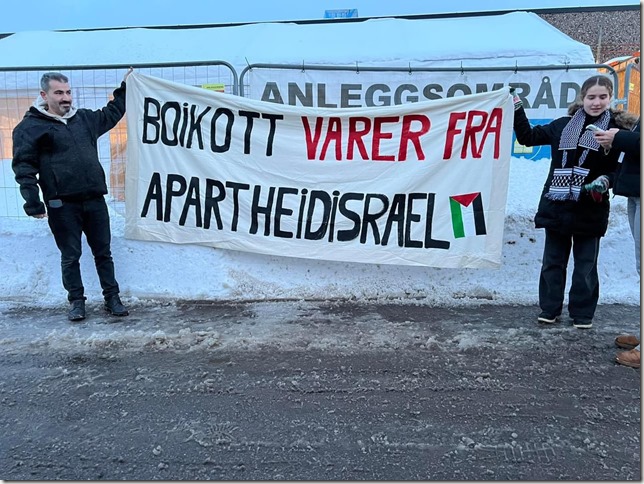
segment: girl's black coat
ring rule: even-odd
[[[608,225],[610,206],[608,193],[604,194],[601,202],[595,202],[589,194],[582,191],[578,201],[555,201],[545,197],[551,184],[555,168],[561,168],[563,152],[559,150],[559,141],[564,128],[570,120],[571,116],[560,117],[546,125],[532,127],[522,107],[515,111],[514,122],[514,130],[519,143],[526,146],[550,145],[552,154],[549,172],[541,196],[537,212],[534,220],[536,228],[544,228],[562,233],[599,237],[605,235]],[[602,175],[607,175],[612,186],[617,163],[618,152],[613,149],[607,155],[601,147],[598,151],[590,150],[582,167],[590,170],[583,184],[589,183]],[[583,149],[578,148],[574,155],[569,154],[567,166],[574,167]],[[585,125],[593,123],[597,118],[586,117]],[[611,119],[609,127],[616,127],[615,120]]]

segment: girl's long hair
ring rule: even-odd
[[[568,110],[568,115],[573,116],[578,110],[583,108],[583,100],[590,88],[597,85],[604,87],[608,90],[610,98],[612,97],[614,92],[613,84],[610,78],[604,75],[596,75],[590,77],[582,84],[580,92],[574,102],[569,105]],[[635,124],[639,117],[631,113],[613,108],[608,108],[617,125],[630,130]]]

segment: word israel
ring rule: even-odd
[[[178,174],[168,174],[164,181],[156,171],[152,176],[140,216],[144,218],[150,216],[167,223],[175,222],[184,227],[189,219],[195,227],[209,230],[214,225],[216,229],[234,232],[245,230],[250,234],[286,238],[345,242],[357,240],[364,245],[368,240],[377,245],[388,246],[394,230],[395,243],[400,247],[449,249],[451,242],[432,238],[435,193],[402,193],[391,196],[373,193],[342,193],[336,190],[331,193],[320,190],[299,189],[291,187],[265,187],[243,183],[193,177],[189,180]],[[486,231],[481,194],[476,193],[450,197],[454,236],[458,238],[466,236],[462,208],[474,203],[474,218],[468,224],[474,226],[474,232],[467,235],[485,235]],[[414,240],[411,232],[416,223],[421,225],[422,239]],[[173,206],[176,202],[182,205],[178,221],[172,220]],[[249,207],[250,214],[240,217],[241,207]],[[249,220],[248,227],[239,227],[240,220]],[[223,213],[230,214],[229,220],[224,220]],[[286,230],[287,225],[296,230]]]
[[[426,156],[422,146],[422,138],[430,133],[431,119],[425,114],[410,114],[403,116],[369,117],[365,116],[317,118],[301,117],[307,156],[308,160],[324,160],[328,157],[335,160],[407,161],[410,148],[414,150],[413,159],[425,160]],[[167,146],[178,146],[204,150],[204,129],[209,131],[209,149],[214,153],[227,153],[231,148],[234,125],[240,118],[244,135],[237,138],[244,142],[242,148],[244,154],[251,154],[253,145],[264,147],[266,156],[272,156],[278,120],[284,119],[283,115],[241,110],[234,112],[229,108],[192,105],[175,101],[162,102],[147,96],[144,103],[142,143],[147,144],[161,143]],[[442,154],[442,160],[452,158],[455,144],[461,146],[459,158],[465,159],[470,151],[474,158],[480,158],[485,141],[490,136],[494,144],[494,159],[499,157],[501,139],[500,135],[503,113],[501,108],[495,108],[489,113],[478,110],[450,113]],[[269,128],[266,138],[255,140],[254,135],[255,122],[267,121]],[[381,143],[390,139],[398,139],[396,152],[382,153]]]

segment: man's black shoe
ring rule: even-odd
[[[104,306],[105,310],[115,316],[127,316],[129,313],[128,309],[123,305],[118,295],[114,295],[106,298]]]
[[[77,321],[85,319],[86,315],[85,310],[85,301],[81,299],[82,300],[73,300],[71,303],[71,308],[68,313],[68,319],[71,321]]]

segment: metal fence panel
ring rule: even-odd
[[[522,99],[530,120],[536,124],[544,124],[567,113],[568,106],[575,100],[585,79],[598,73],[599,68],[605,70],[617,86],[618,79],[611,67],[602,64],[531,66],[501,65],[468,67],[463,66],[447,67],[395,67],[310,65],[272,64],[249,64],[240,74],[240,95],[255,99],[283,104],[316,107],[331,107],[346,108],[393,105],[486,92],[506,86],[513,86]],[[514,138],[512,155],[536,160],[551,157],[550,146],[523,147]],[[625,104],[628,99],[616,99],[614,105]]]
[[[612,77],[617,87],[620,80],[611,66],[601,64],[538,66],[514,66],[411,68],[314,65],[250,64],[239,75],[231,65],[223,60],[200,63],[149,64],[136,66],[138,72],[176,82],[269,101],[297,105],[350,107],[366,105],[398,104],[442,97],[448,97],[495,89],[505,85],[517,86],[519,91],[526,88],[525,75],[542,76],[541,86],[533,91],[527,108],[562,109],[570,102],[575,84],[578,90],[580,76],[589,76],[601,69]],[[11,132],[38,95],[40,77],[46,71],[60,71],[69,76],[76,107],[97,109],[105,105],[127,70],[127,65],[109,66],[78,66],[11,68],[0,68],[0,217],[26,217],[22,208],[23,201],[11,169]],[[124,213],[124,190],[127,132],[124,118],[117,126],[98,141],[99,159],[108,177],[108,200],[119,213]],[[566,89],[552,89],[551,74],[575,73],[574,79]],[[266,72],[282,72],[275,84],[275,90],[267,89]],[[367,89],[360,93],[357,86],[363,86],[367,72],[372,77]],[[628,108],[629,97],[615,99],[614,104]],[[550,156],[542,148],[537,148],[532,157]],[[521,147],[515,143],[514,154],[525,156],[530,154],[521,151]],[[537,122],[549,121],[541,115],[531,119]],[[618,88],[616,94],[630,91]],[[486,77],[486,82],[480,82],[481,74]],[[278,100],[275,91],[281,96]]]
[[[108,102],[114,89],[119,85],[129,67],[125,65],[108,66],[74,66],[11,68],[0,68],[0,217],[27,217],[22,207],[24,202],[21,196],[11,167],[12,149],[12,131],[39,95],[39,84],[42,74],[51,71],[63,72],[70,80],[74,105],[79,108],[100,109]],[[234,68],[224,60],[200,63],[149,64],[136,66],[137,72],[185,84],[237,95],[238,75]],[[111,131],[100,138],[98,142],[99,160],[107,176],[108,188],[108,203],[120,213],[124,213],[124,193],[127,133],[125,117]]]

